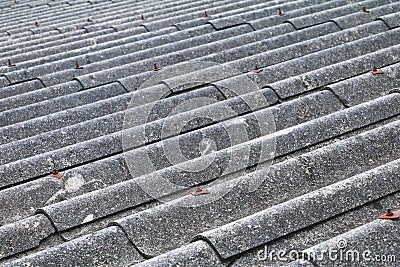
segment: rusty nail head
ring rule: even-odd
[[[154,71],[159,71],[161,68],[158,67],[156,63],[154,63],[153,68]]]
[[[394,211],[394,213],[391,209],[387,209],[385,213],[385,214],[379,216],[378,218],[383,219],[399,219],[400,217],[400,211]]]
[[[263,71],[264,70],[257,67],[259,66],[255,66],[255,67],[252,71],[255,73],[259,73]]]
[[[57,170],[53,170],[53,172],[49,175],[58,179],[61,179],[64,173],[62,172],[58,172]]]
[[[367,13],[371,12],[368,10],[367,9],[364,5],[362,8],[362,12]]]
[[[141,20],[145,20],[144,15],[141,15]]]
[[[206,194],[209,194],[210,193],[208,189],[203,189],[198,185],[197,184],[195,190],[189,191],[188,193],[195,196]]]
[[[278,8],[278,14],[279,16],[283,16],[285,14],[281,8]]]
[[[83,67],[79,65],[78,61],[76,61],[76,64],[75,69],[83,69]]]
[[[377,69],[376,66],[373,66],[371,72],[373,74],[383,74],[384,73],[381,69]]]
[[[206,10],[204,13],[204,17],[209,17],[208,13],[207,12]]]
[[[40,23],[36,21],[35,24],[36,27],[40,27]]]
[[[11,60],[9,58],[7,61],[7,66],[10,67],[15,66],[15,64],[12,64]]]
[[[94,22],[89,18],[87,18],[87,22]]]

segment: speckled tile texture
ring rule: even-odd
[[[250,267],[399,266],[400,181],[398,176],[400,165],[400,0],[394,0],[88,0],[2,0],[0,4],[0,187],[0,266],[125,266]],[[334,249],[340,258],[316,257]],[[367,250],[375,257],[370,261],[357,254]],[[390,218],[377,219],[388,210],[394,211]]]

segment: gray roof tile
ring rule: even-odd
[[[114,40],[118,35],[112,34],[108,36],[109,40],[103,36],[84,40],[51,47],[22,54],[13,57],[13,61],[21,62],[12,70],[22,69],[30,67],[35,67],[44,63],[48,63],[59,71],[68,67],[68,63],[65,59],[70,58],[69,63],[78,60],[80,64],[91,63],[142,50],[186,38],[191,34],[191,36],[205,34],[210,27],[204,27],[196,31],[191,31],[183,32],[179,34],[170,34],[174,30],[168,29],[155,33],[140,35],[141,31],[130,30],[128,35],[121,39]],[[146,39],[156,36],[160,34],[169,34],[163,39],[158,38]],[[121,49],[116,50],[115,46],[121,46]],[[44,60],[42,57],[43,55],[48,55]],[[84,53],[85,57],[78,57]],[[9,68],[4,70],[10,72]],[[48,67],[44,67],[48,72]],[[131,45],[127,45],[133,42]]]
[[[313,14],[303,16],[287,20],[297,29],[301,29],[325,22],[329,21],[331,19],[347,15],[352,13],[361,12],[362,5],[368,6],[370,8],[391,3],[393,0],[379,0],[381,1],[374,0],[364,1],[358,4],[357,1],[353,4],[349,4],[342,7],[339,7],[323,11],[324,12],[317,12]]]
[[[116,132],[121,130],[124,121],[125,111],[121,111],[112,114],[66,127],[58,129],[15,142],[0,146],[3,153],[3,158],[0,158],[0,163],[2,164],[20,159],[25,158],[56,149]],[[167,117],[173,108],[188,99],[199,97],[205,97],[219,101],[224,99],[220,92],[214,88],[210,87],[202,90],[197,90],[184,95],[180,95],[168,98],[156,105],[152,104],[152,111],[158,115],[156,116]],[[97,89],[85,91],[84,93],[89,92],[88,96],[83,96],[94,100],[98,97],[92,94],[98,94],[104,96],[112,93],[112,90],[123,90],[118,83],[113,87],[109,86],[101,89]],[[75,100],[76,97],[82,97],[82,93],[73,94],[71,101],[80,102],[84,103],[82,99]],[[56,111],[58,107],[53,107],[47,102],[44,106]],[[67,107],[67,103],[63,103],[60,107]],[[25,108],[35,111],[31,106]],[[103,92],[103,89],[107,90],[107,93]],[[55,98],[53,103],[57,103]],[[32,149],[26,150],[27,147]],[[189,107],[194,109],[194,106]],[[152,140],[148,140],[150,143]]]
[[[8,84],[9,86],[9,82],[6,77],[0,77],[0,88],[3,88],[7,86]]]
[[[343,29],[347,29],[350,28],[370,22],[376,20],[379,16],[383,16],[389,13],[392,13],[397,11],[400,7],[400,3],[390,3],[392,4],[384,5],[371,9],[367,9],[368,13],[364,12],[360,12],[348,15],[333,19],[332,21],[333,21]]]
[[[13,187],[0,191],[0,197],[2,205],[0,209],[1,218],[0,225],[3,225],[9,223],[16,222],[21,219],[34,215],[36,209],[47,204],[47,202],[57,191],[61,189],[61,182],[53,177],[46,177]]]
[[[52,36],[56,36],[60,34],[60,32],[56,30],[52,30],[52,31],[43,32],[43,33],[34,34],[32,31],[28,31],[13,35],[11,36],[14,38],[21,38],[26,39],[37,38],[41,37],[40,38]]]
[[[274,50],[262,53],[230,63],[229,65],[238,70],[246,72],[253,68],[256,64],[258,67],[271,66],[270,69],[274,68],[272,65],[285,62],[281,64],[288,64],[296,60],[300,61],[302,56],[309,54],[309,57],[314,57],[315,51],[321,51],[318,53],[326,53],[327,49],[339,45],[349,42],[358,40],[381,33],[387,30],[387,28],[383,23],[376,22],[368,24],[350,30],[338,31],[340,32],[330,34],[296,44],[289,45],[290,39],[288,39],[288,45],[279,49]],[[325,63],[319,60],[313,62],[309,67],[311,67],[316,64],[321,64]],[[273,72],[263,71],[258,76],[270,74],[274,74]],[[298,66],[289,70],[294,71],[301,67],[307,67],[303,64],[299,65]],[[329,57],[325,60],[334,60]],[[347,47],[343,44],[342,48]],[[261,85],[265,85],[263,82]],[[332,26],[331,22],[329,25]],[[293,59],[292,61],[288,60]]]
[[[122,150],[121,143],[121,138],[119,134],[111,134],[107,136],[95,139],[75,145],[71,147],[65,147],[35,156],[0,166],[0,174],[6,178],[0,182],[0,186],[5,186],[24,181],[34,177],[50,174],[53,169],[61,170],[84,162],[95,160],[108,155],[109,156]],[[72,158],[69,158],[69,155],[76,155]],[[13,175],[9,175],[10,171],[15,173]],[[54,166],[48,162],[54,162]],[[107,148],[109,150],[103,150],[103,148]],[[15,172],[16,168],[19,170]],[[64,160],[68,158],[70,160]]]
[[[205,24],[209,21],[210,17],[201,17],[203,18],[192,19],[194,20],[186,21],[182,22],[173,24],[173,26],[180,30],[180,31],[198,26],[204,25]]]
[[[132,266],[141,267],[157,267],[190,266],[205,266],[222,267],[229,266],[229,262],[223,262],[212,248],[206,242],[202,241],[197,241],[192,243],[155,258],[139,263]]]
[[[285,24],[267,29],[264,31],[271,32],[272,36],[276,36],[276,32],[280,32],[282,35],[247,44],[220,52],[214,53],[208,56],[201,57],[200,60],[215,62],[227,62],[237,60],[231,63],[226,64],[227,70],[226,72],[220,73],[221,66],[212,66],[204,70],[200,70],[195,73],[191,73],[187,74],[188,78],[194,75],[202,77],[201,75],[206,76],[208,81],[212,81],[210,74],[214,72],[212,68],[216,69],[215,73],[219,75],[214,80],[216,81],[233,76],[236,73],[231,73],[235,68],[238,74],[238,70],[243,71],[248,71],[254,68],[256,64],[259,53],[261,53],[283,47],[287,45],[294,45],[283,50],[281,55],[287,55],[288,57],[275,56],[272,58],[266,55],[269,59],[268,64],[272,64],[280,62],[290,57],[297,57],[298,53],[290,53],[295,49],[292,47],[296,45],[298,50],[306,53],[308,48],[312,51],[313,46],[311,46],[313,42],[308,42],[303,45],[297,44],[293,44],[295,43],[308,40],[323,35],[335,32],[339,30],[333,23],[327,23],[313,28],[292,32],[291,26]],[[339,40],[339,36],[331,36],[329,39],[331,44],[333,44],[334,40]],[[184,75],[176,78],[178,80],[185,80]],[[173,78],[165,83],[176,83]],[[257,31],[253,34],[257,37]],[[320,39],[328,38],[328,37],[323,37]],[[253,55],[258,54],[257,57]],[[249,57],[247,59],[242,57]],[[225,77],[221,76],[223,73]],[[233,68],[229,68],[231,65]],[[227,81],[229,84],[230,80]]]
[[[400,193],[387,196],[377,201],[374,201],[362,206],[328,219],[322,222],[267,243],[242,254],[232,265],[232,267],[247,266],[281,266],[292,260],[290,256],[297,258],[301,258],[302,251],[306,249],[358,227],[369,223],[376,218],[378,213],[384,213],[384,207],[391,207],[396,210],[399,206],[399,201]],[[280,257],[277,255],[277,251],[284,251],[285,254]],[[358,218],[355,220],[348,218]]]
[[[187,21],[191,19],[204,17],[204,10],[208,10],[218,12],[223,9],[224,4],[230,3],[230,1],[192,1],[186,5],[182,5],[182,9],[172,12],[165,9],[162,11],[167,14],[164,16],[156,16],[153,20],[150,15],[150,22],[147,22],[146,16],[145,14],[145,19],[142,25],[149,31],[152,31],[160,29],[166,26],[171,26],[177,23]],[[118,30],[123,30],[132,26],[128,23],[121,23],[117,23]]]
[[[17,95],[26,93],[43,88],[44,87],[42,83],[38,80],[34,80],[25,82],[14,85],[11,85],[7,87],[1,88],[0,93],[0,99],[3,99]],[[2,82],[6,81],[6,77],[0,77],[0,79]]]
[[[110,72],[105,73],[105,71],[101,71],[93,74],[77,77],[85,86],[92,86],[96,84],[101,83],[107,82],[107,80],[115,80],[111,77],[107,77],[107,74],[110,75]],[[137,65],[139,64],[137,63],[132,64],[128,64],[114,69],[117,71],[118,69],[118,75],[129,75],[128,73],[124,74],[126,72],[125,69],[129,69],[130,74],[132,74],[132,66]],[[177,62],[182,55],[174,53],[169,55],[169,60],[165,63]],[[348,40],[351,38],[355,38],[360,37],[349,31],[343,34],[343,38],[346,38]],[[367,36],[370,34],[364,28],[360,28],[360,36]],[[252,69],[257,61],[252,60],[251,66],[247,69],[245,71]],[[271,62],[271,57],[269,54],[264,56],[266,61]],[[281,57],[274,56],[274,59],[281,61],[284,60],[283,56]],[[315,49],[320,49],[320,45],[314,41],[315,45],[314,44]],[[190,59],[193,55],[191,53],[187,53],[186,59]],[[239,69],[239,70],[243,69],[243,66],[236,66],[237,64],[232,66]],[[370,30],[377,32],[376,26],[372,26]],[[311,45],[313,42],[308,42],[310,43],[304,44],[307,47],[312,47]],[[175,57],[175,55],[179,58],[176,60],[172,59],[172,55]],[[152,66],[152,62],[149,62],[147,65],[151,66]],[[328,41],[333,42],[332,36]],[[164,56],[159,58],[164,61]],[[152,61],[158,61],[157,57]],[[187,52],[192,51],[190,48]],[[336,39],[336,43],[340,40]],[[248,34],[253,36],[253,33]],[[214,54],[216,49],[213,49]],[[263,66],[263,63],[258,65]],[[303,47],[300,49],[304,51]],[[239,62],[243,65],[242,61]],[[287,54],[286,50],[284,54]],[[298,49],[301,47],[296,47]],[[99,80],[102,78],[104,80]],[[335,44],[330,44],[333,45]],[[201,55],[196,55],[199,56]],[[145,67],[140,67],[143,68]]]
[[[69,32],[65,34],[61,34],[60,36],[52,36],[45,38],[39,38],[37,39],[24,41],[22,40],[11,41],[7,43],[3,41],[3,45],[0,49],[1,55],[5,57],[8,56],[17,55],[20,53],[22,54],[28,51],[32,51],[47,47],[51,47],[57,45],[69,42],[72,42],[83,39],[82,34],[86,32],[83,30],[78,30],[80,31]],[[88,39],[89,38],[97,35],[109,33],[109,31],[104,31],[102,32],[98,32],[91,35],[93,36],[87,35]]]
[[[385,74],[381,75],[372,75],[371,73],[367,73],[362,75],[347,79],[343,81],[329,85],[328,87],[346,103],[351,106],[363,103],[382,96],[390,92],[391,89],[400,87],[400,65],[399,63],[382,68]],[[387,55],[385,53],[385,58]]]
[[[131,266],[139,262],[146,266],[281,266],[289,262],[276,259],[267,261],[257,258],[263,248],[303,251],[323,247],[342,236],[350,243],[361,248],[373,242],[385,251],[396,248],[394,239],[383,244],[374,234],[359,242],[353,229],[365,225],[362,233],[385,229],[369,223],[386,208],[399,209],[398,180],[395,175],[399,165],[399,143],[397,138],[400,127],[398,56],[398,0],[335,1],[311,0],[165,0],[161,2],[144,0],[63,0],[54,2],[45,0],[6,0],[0,3],[3,34],[0,33],[0,56],[4,62],[10,59],[16,66],[0,66],[0,186],[0,234],[7,243],[0,250],[0,265],[71,266]],[[195,197],[186,193],[198,183],[210,190],[210,194]],[[169,159],[170,145],[179,144],[180,153]],[[160,176],[182,187],[176,188],[159,182]],[[258,91],[249,93],[243,83],[247,79]],[[60,180],[48,175],[55,169],[64,172]],[[372,64],[383,70],[383,74],[371,75]],[[310,260],[299,264],[327,265]],[[150,166],[142,166],[144,153]],[[153,70],[154,62],[162,69],[157,72]],[[138,114],[149,114],[144,122]],[[201,61],[216,62],[206,67]],[[75,70],[76,60],[83,68]],[[126,134],[135,137],[127,143]],[[133,119],[125,121],[126,112]],[[219,116],[215,122],[208,117]]]
[[[291,189],[295,189],[299,195],[299,185],[304,186],[304,190],[310,190],[310,186],[322,186],[317,181],[329,179],[324,183],[339,181],[345,175],[354,174],[363,169],[372,167],[370,161],[362,164],[369,153],[374,154],[378,161],[378,152],[382,159],[381,163],[375,162],[376,166],[383,162],[396,158],[395,154],[389,156],[386,148],[379,152],[378,150],[384,147],[377,147],[377,151],[370,145],[377,140],[372,140],[372,132],[362,141],[358,137],[341,145],[349,149],[353,146],[357,147],[360,155],[356,157],[353,153],[345,153],[340,146],[336,144],[330,147],[330,154],[323,157],[312,154],[303,160],[299,159],[292,170],[291,181],[286,176],[288,167],[279,167],[275,164],[276,171],[266,170],[261,172],[256,176],[249,175],[248,178],[256,180],[261,177],[276,177],[271,184],[265,181],[262,187],[250,194],[247,190],[249,185],[247,181],[243,180],[242,188],[248,193],[243,193],[240,186],[230,191],[230,184],[234,187],[235,183],[223,184],[216,189],[210,188],[222,195],[228,191],[227,196],[197,208],[190,207],[185,208],[178,203],[197,203],[190,197],[186,197],[158,207],[137,214],[118,221],[119,225],[124,228],[128,235],[135,243],[139,250],[148,255],[157,255],[191,240],[194,234],[204,230],[253,213],[258,209],[265,207],[278,199],[272,196],[274,191],[282,199],[284,193],[286,199],[292,198],[294,193]],[[365,114],[360,110],[366,107],[358,107],[353,110],[349,109],[330,115],[315,122],[311,121],[308,128],[305,124],[298,126],[299,133],[294,134],[294,129],[286,135],[287,130],[283,130],[281,142],[277,136],[276,156],[282,155],[299,148],[300,143],[310,145],[316,142],[312,138],[317,138],[321,140],[323,136],[314,136],[331,133],[322,133],[320,129],[331,129],[332,133],[339,134],[338,131],[342,133],[343,124],[354,128],[355,124],[351,118],[361,118],[355,114]],[[160,173],[163,178],[175,184],[184,185],[188,181],[190,173],[184,177],[180,169],[180,165],[176,165],[177,171],[172,168]],[[396,145],[385,139],[396,131],[396,125],[393,129],[385,128],[377,132],[376,138],[395,149]],[[202,183],[215,177],[216,173],[211,173],[211,170],[215,170],[218,176],[220,169],[208,168],[204,179],[197,174],[193,183]],[[312,160],[316,160],[315,167],[322,176],[306,183],[308,176],[317,175],[312,170],[306,171],[309,165],[304,165],[305,160],[308,164]],[[260,205],[262,192],[265,192],[265,205]],[[352,157],[352,161],[357,160],[357,163],[347,165],[348,157]],[[342,170],[339,174],[334,167],[338,165],[342,166]],[[342,121],[346,118],[352,121],[351,125]],[[219,213],[221,206],[227,206],[223,213]],[[175,238],[164,239],[165,235],[175,236]],[[269,188],[275,185],[279,186],[280,190]],[[153,179],[152,175],[147,175],[146,180]],[[321,126],[325,123],[329,123],[330,127]],[[280,164],[292,164],[295,162],[291,161]],[[306,133],[311,137],[310,139],[305,139]],[[155,224],[148,224],[154,220],[158,222]],[[301,141],[294,136],[302,136]],[[324,153],[328,150],[322,150],[318,153]],[[381,114],[380,110],[372,113]],[[362,142],[373,142],[368,145]],[[349,168],[346,173],[344,166]],[[377,101],[376,107],[381,106]],[[202,196],[203,200],[209,197]],[[327,162],[333,163],[331,167]],[[348,112],[355,113],[351,116]],[[334,158],[330,160],[328,155]],[[304,175],[304,179],[298,179]],[[254,200],[258,203],[253,205]],[[385,137],[381,136],[383,131]],[[218,154],[214,157],[220,158]],[[374,114],[373,119],[377,119]],[[365,121],[360,124],[365,125]],[[146,224],[141,223],[145,220]],[[286,190],[290,192],[281,192]],[[282,179],[278,178],[283,175]],[[338,125],[334,125],[335,121]]]
[[[45,116],[8,126],[0,128],[0,132],[2,136],[0,143],[4,144],[15,140],[19,140],[45,132],[71,125],[119,111],[125,110],[128,106],[130,99],[130,97],[126,95],[121,95],[120,97],[116,97],[71,109],[54,113],[48,116]],[[113,83],[109,85],[105,85],[105,87],[112,87]]]
[[[288,79],[273,83],[269,85],[280,97],[284,98],[305,92],[314,89],[319,88],[338,81],[368,72],[371,70],[373,65],[382,66],[395,63],[400,61],[399,52],[400,46],[397,45],[368,54],[344,61],[297,76],[292,77]],[[374,77],[375,79],[379,79],[379,77]]]
[[[0,249],[0,259],[35,247],[39,245],[39,243],[50,235],[56,231],[49,220],[46,216],[40,214],[35,216],[24,219],[17,222],[0,227],[0,239],[4,241]]]
[[[400,27],[400,12],[398,12],[396,13],[384,16],[381,16],[379,19],[383,21],[392,29],[399,27]]]
[[[315,266],[312,262],[305,260],[298,260],[291,262],[285,265],[285,267],[315,267]]]
[[[248,22],[257,30],[272,26],[277,25],[284,23],[287,19],[305,15],[316,12],[321,11],[332,8],[342,6],[347,4],[347,0],[340,0],[338,1],[331,1],[325,2],[321,1],[316,2],[311,6],[307,6],[296,9],[293,9],[292,4],[294,3],[288,3],[285,5],[280,5],[280,8],[285,12],[284,16],[280,16],[277,14],[277,10],[273,10],[271,14],[272,16],[267,17],[263,17],[254,21]],[[291,9],[287,9],[288,6]]]
[[[211,19],[209,23],[210,23],[218,30],[239,25],[247,22],[248,20],[252,25],[251,21],[267,17],[273,17],[272,19],[277,23],[269,26],[275,26],[285,21],[276,19],[274,15],[278,14],[277,13],[279,8],[286,10],[306,9],[309,5],[317,5],[325,1],[318,0],[314,1],[303,0],[287,3],[281,1],[277,2],[272,6],[267,5],[266,7],[262,6],[255,10],[247,12],[242,12],[238,15],[230,16],[218,19]]]
[[[222,258],[227,258],[287,234],[306,227],[330,217],[331,217],[384,196],[390,192],[395,192],[400,184],[395,174],[399,169],[400,165],[400,161],[394,161],[370,171],[360,174],[339,182],[322,188],[307,194],[282,203],[231,223],[198,235],[197,237],[206,240],[216,249]],[[315,216],[316,211],[320,216]]]
[[[44,264],[47,266],[79,266],[86,265],[89,263],[93,266],[124,266],[136,262],[144,260],[138,253],[130,242],[126,238],[125,234],[117,227],[110,227],[97,232],[60,245],[48,250],[42,251],[31,255],[20,260],[15,261],[8,264],[5,266],[38,265]]]
[[[87,88],[115,81],[119,79],[133,74],[152,69],[154,62],[158,62],[161,67],[208,54],[212,51],[222,50],[224,45],[229,46],[228,42],[222,44],[216,41],[223,39],[246,33],[252,31],[249,26],[241,26],[241,27],[204,35],[179,42],[177,42],[173,45],[169,44],[142,51],[104,61],[98,62],[84,66],[84,68],[80,70],[73,69],[75,65],[75,60],[68,60],[69,70],[64,66],[66,70],[50,74],[47,74],[51,68],[56,69],[57,67],[54,63],[43,65],[38,68],[28,69],[6,74],[7,77],[17,81],[22,79],[26,79],[33,75],[40,75],[40,78],[45,84],[52,85],[56,83],[65,82],[75,77]],[[240,43],[240,38],[235,37],[235,40]],[[137,61],[138,56],[145,59]],[[239,45],[236,43],[231,43],[230,46]],[[146,59],[151,55],[155,56],[150,59]],[[195,45],[199,46],[192,48],[187,48]],[[243,39],[242,43],[248,41]]]
[[[87,90],[70,94],[65,96],[55,97],[53,99],[35,103],[2,112],[5,120],[3,125],[9,125],[39,117],[56,112],[73,108],[96,102],[126,93],[125,89],[118,83],[114,83],[106,87],[97,87]]]
[[[352,250],[360,254],[354,254],[354,260],[350,254],[347,254],[337,261],[334,265],[341,266],[349,266],[349,263],[353,265],[362,266],[372,266],[371,262],[381,261],[390,266],[395,266],[395,261],[400,255],[399,251],[394,244],[398,244],[400,241],[399,237],[400,229],[400,225],[398,221],[386,220],[376,220],[331,239],[303,251],[306,255],[310,255],[311,259],[319,265],[322,266],[330,264],[330,259],[327,257],[316,259],[311,255],[319,255],[324,250],[330,250],[347,251]],[[369,253],[363,254],[364,251],[369,251]],[[338,248],[339,245],[344,246],[343,248]]]
[[[344,62],[350,62],[349,58],[358,58],[361,62],[351,67],[359,74],[366,71],[372,67],[365,67],[369,62],[369,66],[376,64],[372,60],[377,61],[376,65],[383,64],[392,64],[398,61],[398,44],[396,47],[396,38],[389,38],[392,36],[399,36],[397,31],[389,31],[384,33],[365,38],[341,45],[315,53],[291,60],[270,67],[264,68],[263,72],[259,73],[257,82],[262,86],[266,86],[278,81],[308,72],[331,65],[338,63],[344,65]],[[383,54],[380,52],[386,47],[386,53],[390,53],[393,56],[381,63],[379,56]],[[367,54],[370,53],[370,55],[366,57],[361,56]],[[319,60],[322,56],[325,60]],[[393,41],[386,41],[386,38]]]
[[[90,217],[87,218],[87,222],[81,224],[77,227],[73,228],[63,231],[59,232],[60,236],[66,241],[70,241],[88,234],[91,234],[103,229],[112,225],[115,220],[125,217],[160,204],[158,201],[153,201],[148,203],[135,207],[131,209],[120,212],[97,220],[90,221]],[[77,193],[79,196],[79,192],[73,191],[71,195],[73,195],[73,193]],[[70,198],[69,194],[66,194],[66,198]]]
[[[80,214],[83,216],[87,213],[86,210],[92,210],[91,203],[99,201],[108,195],[111,196],[120,195],[120,191],[119,188],[125,188],[126,194],[122,193],[127,196],[134,192],[141,192],[133,180],[125,184],[116,185],[113,189],[107,188],[101,192],[94,192],[89,199],[86,195],[72,200],[68,203],[59,203],[49,207],[45,207],[46,213],[57,218],[53,220],[61,223],[57,227],[62,229],[69,228],[76,225],[81,221],[79,217],[72,216],[68,216],[64,213],[66,212],[70,214],[71,209],[75,210],[74,214]],[[147,200],[148,196],[144,195],[135,200],[131,198],[117,197],[121,200],[117,203],[110,203],[111,206],[107,209],[103,209],[92,213],[95,214],[94,218],[105,216],[104,212],[117,211],[136,205],[135,201],[142,203]],[[309,110],[302,114],[302,120],[299,121],[293,113],[289,113],[294,116],[288,116],[283,113],[280,115],[280,109],[275,109],[277,117],[276,119],[280,122],[279,127],[290,127],[290,126],[312,118],[315,111]],[[299,105],[312,106],[312,101],[319,101],[324,102],[332,96],[327,92],[310,97],[301,102],[298,101],[285,105],[286,109],[282,109],[289,112],[289,107],[295,112],[301,112],[299,109]],[[94,173],[98,167],[94,167],[99,164],[95,164],[93,167],[89,166],[76,171],[72,170],[71,177],[75,176],[92,177],[94,176],[89,174]],[[109,167],[105,169],[105,177],[116,174],[122,177],[126,171],[126,166],[121,169],[122,173],[116,173],[112,174],[107,170],[116,170],[116,167],[112,168]],[[339,108],[331,98],[330,104],[324,107],[328,110],[324,112],[329,113],[333,107]],[[123,166],[126,165],[115,159],[109,163],[115,165]],[[180,175],[172,168],[169,175],[177,174],[174,175]],[[67,204],[70,208],[63,207]],[[323,112],[320,106],[319,112]],[[94,175],[99,179],[100,175]],[[106,166],[105,162],[100,164]],[[62,220],[65,222],[61,225]],[[103,182],[109,183],[107,180]]]
[[[60,96],[72,93],[78,92],[83,88],[76,80],[71,82],[51,87],[42,88],[24,93],[5,98],[0,100],[0,111],[10,110],[16,108],[21,107],[35,103],[36,103],[50,99]],[[34,80],[36,86],[41,84],[39,80]]]

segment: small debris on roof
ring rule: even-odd
[[[189,191],[188,193],[195,196],[206,194],[207,194],[211,193],[209,191],[209,189],[204,189],[202,188],[198,185],[197,184],[195,190]]]
[[[74,68],[77,69],[83,69],[83,67],[79,65],[78,61],[76,59],[76,64]]]
[[[378,218],[381,219],[399,219],[400,217],[400,210],[398,211],[392,211],[391,209],[387,209],[385,213],[385,214],[379,216]]]
[[[377,67],[375,66],[373,66],[371,72],[371,73],[375,75],[376,74],[383,74],[384,73],[381,69],[377,69]]]
[[[362,8],[362,12],[366,13],[370,13],[370,12],[364,5]]]
[[[58,170],[53,170],[53,172],[48,176],[54,177],[58,179],[61,179],[64,173],[62,172],[56,171]]]
[[[12,67],[16,65],[12,63],[10,59],[7,60],[7,65],[8,67]]]
[[[252,71],[255,73],[259,73],[263,71],[263,69],[259,68],[257,67],[259,66],[255,66],[255,67]]]
[[[162,69],[158,67],[156,63],[154,63],[153,68],[154,71],[158,71]]]
[[[285,15],[285,12],[280,8],[278,8],[278,15],[281,16]]]

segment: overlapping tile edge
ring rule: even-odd
[[[148,1],[37,1],[27,2],[16,0],[0,6],[9,12],[22,17],[33,11],[43,15],[40,22],[32,15],[20,21],[8,21],[0,40],[8,50],[18,42],[22,45],[9,65],[0,69],[4,74],[0,78],[0,109],[0,133],[5,134],[0,147],[3,151],[0,198],[4,203],[0,239],[4,245],[0,253],[5,265],[18,266],[25,264],[62,266],[67,265],[117,266],[137,264],[145,266],[236,266],[245,263],[263,266],[267,263],[246,256],[259,251],[261,247],[314,227],[340,221],[336,218],[364,210],[365,206],[381,202],[400,210],[396,152],[399,147],[396,139],[400,80],[399,26],[399,1],[311,1],[307,0],[275,1],[165,1],[160,6]],[[243,190],[244,203],[227,202],[211,209],[222,214],[206,217],[210,211],[198,209],[187,213],[173,204],[190,200],[200,205],[208,196],[183,196],[181,192],[165,191],[160,196],[172,194],[166,204],[155,201],[132,180],[123,157],[127,153],[140,159],[140,148],[123,153],[119,130],[129,99],[137,97],[143,112],[153,101],[151,93],[159,91],[167,96],[156,109],[153,120],[137,131],[149,130],[154,135],[149,143],[157,141],[163,118],[174,106],[189,99],[203,96],[215,99],[216,104],[183,111],[174,118],[176,122],[194,114],[207,114],[207,109],[228,103],[246,123],[250,141],[230,148],[218,131],[219,126],[201,119],[183,134],[166,139],[163,144],[178,140],[190,150],[199,143],[199,136],[211,137],[220,145],[218,151],[204,156],[195,150],[187,154],[190,160],[177,165],[199,164],[214,155],[219,163],[196,175],[182,174],[164,160],[156,145],[141,144],[152,153],[158,170],[140,177],[152,181],[159,173],[173,181],[191,186],[220,177],[226,151],[237,151],[236,157],[242,161],[241,151],[247,147],[253,156],[248,164],[224,174],[229,180],[210,187],[211,193],[222,192],[234,185],[233,181],[263,175],[299,160],[305,167],[305,176],[294,192],[263,199],[269,183],[253,200]],[[240,73],[219,78],[199,87],[176,87],[186,76],[171,77],[159,85],[137,91],[139,84],[151,75],[152,62],[156,61],[162,68],[192,59],[209,60],[237,68]],[[342,225],[340,234],[318,237],[309,247],[300,246],[306,256],[337,245],[339,239],[348,241],[352,248],[365,249],[355,236],[361,232],[375,231],[369,242],[377,242],[380,230],[390,239],[389,229],[399,232],[398,221],[373,221],[386,207],[382,207],[363,220],[366,225]],[[364,139],[372,147],[365,162],[355,160],[357,147],[350,149],[348,161],[356,165],[346,172],[344,154],[339,174],[327,184],[315,173],[310,175],[307,164],[318,158],[318,151],[338,150],[338,154],[345,153],[347,144]],[[253,114],[276,116],[277,130],[276,164],[270,166],[259,162],[259,144],[269,145],[268,137],[258,133]],[[243,100],[247,95],[235,96],[228,89],[237,79],[253,78],[271,107],[260,106],[258,111],[250,113]],[[295,261],[287,266],[322,266],[331,262],[312,259]],[[191,222],[179,229],[181,221],[174,221],[174,216],[196,220],[197,211],[204,222]],[[376,246],[399,257],[390,245],[399,241],[393,238]],[[85,128],[89,134],[82,132],[68,140],[56,140],[67,128],[70,134]],[[279,170],[272,180],[274,184],[292,189],[293,184],[278,179],[283,173]],[[46,176],[53,168],[65,171],[61,180]],[[222,124],[228,129],[235,126],[236,121],[228,116]],[[383,70],[383,75],[369,73],[372,64]],[[90,106],[94,113],[81,120],[76,115],[88,112]],[[225,214],[217,208],[243,207]],[[104,208],[96,212],[95,201],[103,201]],[[13,58],[11,51],[2,49],[0,55]],[[182,235],[172,238],[168,225]],[[63,222],[72,212],[80,215],[67,222]],[[64,123],[55,114],[71,118]],[[255,172],[251,169],[259,163],[262,169]],[[150,59],[129,63],[136,57]],[[84,159],[73,162],[74,153]],[[338,38],[345,40],[336,39],[337,43],[329,45],[329,39]],[[110,69],[95,67],[110,63]],[[128,49],[118,56],[117,48]],[[110,53],[106,59],[99,59],[103,53]],[[207,73],[207,69],[186,75]],[[155,224],[146,226],[146,217]],[[152,233],[154,227],[166,231]],[[115,55],[124,61],[115,63]],[[28,151],[13,155],[14,150]],[[70,22],[69,14],[78,16]],[[48,241],[57,236],[62,241]],[[54,49],[46,44],[59,44]],[[29,111],[28,117],[18,115]],[[60,163],[70,157],[72,162]],[[21,127],[14,136],[15,126]],[[113,204],[112,197],[121,199]],[[97,46],[96,38],[104,45]],[[344,201],[333,202],[336,197]],[[285,58],[290,51],[293,57]],[[89,17],[87,7],[93,12]]]

